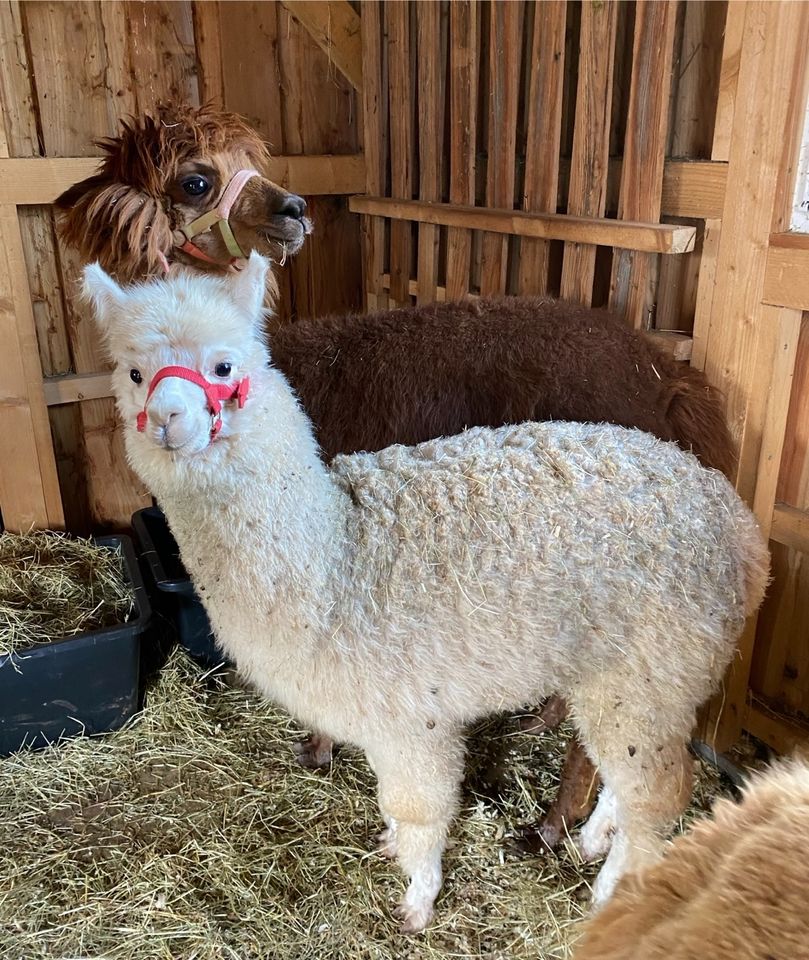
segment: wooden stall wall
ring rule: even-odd
[[[625,312],[634,325],[655,331],[680,357],[688,357],[695,308],[702,221],[722,208],[724,168],[688,162],[709,159],[719,89],[726,4],[719,2],[628,3],[503,2],[383,3],[370,0],[363,4],[364,118],[369,197],[351,199],[351,208],[365,216],[367,304],[402,303],[474,293],[548,293]]]
[[[751,622],[725,689],[706,715],[702,735],[724,747],[746,726],[781,746],[806,735],[785,713],[809,715],[809,570],[801,553],[809,547],[809,426],[809,333],[799,317],[807,306],[808,238],[786,233],[785,209],[794,183],[796,145],[806,107],[806,51],[809,47],[809,8],[806,3],[754,2],[520,2],[384,3],[368,0],[363,5],[364,120],[369,195],[350,199],[351,208],[364,216],[366,302],[370,307],[468,295],[546,293],[619,311],[636,328],[647,330],[680,359],[692,359],[725,394],[730,425],[739,444],[738,490],[757,512],[766,535],[773,530],[774,583],[758,624]]]
[[[121,114],[145,111],[162,98],[214,100],[249,117],[279,154],[271,175],[308,196],[317,231],[282,277],[284,318],[352,309],[362,300],[368,308],[505,292],[548,294],[615,309],[680,359],[700,367],[725,394],[729,421],[739,446],[737,486],[772,539],[774,581],[764,608],[749,625],[725,687],[704,717],[703,736],[724,747],[746,727],[781,749],[807,736],[809,689],[809,320],[809,235],[789,232],[789,209],[809,88],[809,3],[762,0],[494,0],[266,2],[0,2],[0,326],[7,352],[0,394],[0,422],[9,455],[0,464],[0,509],[13,521],[82,530],[120,524],[147,498],[126,469],[96,338],[74,294],[76,266],[56,240],[50,203],[62,187],[92,171],[93,137],[113,133]]]
[[[362,144],[356,88],[361,79],[341,71],[319,23],[333,5],[265,2],[88,2],[3,2],[0,6],[0,97],[3,109],[0,155],[13,158],[89,158],[100,154],[92,140],[115,133],[120,117],[150,111],[160,100],[215,103],[246,115],[268,140],[273,153],[284,157],[336,155],[358,156]],[[50,438],[44,421],[33,432],[27,418],[44,417],[33,370],[21,376],[35,395],[19,404],[23,390],[10,382],[4,388],[3,416],[20,446],[36,436],[37,449],[21,450],[19,484],[3,479],[0,498],[7,523],[24,526],[25,518],[61,526],[60,496],[66,528],[80,532],[128,525],[130,514],[149,500],[127,467],[107,381],[91,376],[106,368],[89,315],[74,294],[78,266],[56,238],[50,202],[59,191],[42,184],[43,202],[34,204],[13,189],[18,182],[10,172],[5,178],[5,254],[22,251],[41,366],[45,376],[48,416],[59,485],[48,479],[49,510],[26,488],[25,463],[36,464],[47,477]],[[316,196],[307,196],[316,232],[304,252],[283,270],[280,313],[286,318],[355,309],[361,301],[359,227],[342,195],[348,189],[313,167],[306,178]],[[344,44],[355,42],[359,61],[359,17],[348,4],[334,4],[342,13]],[[17,297],[6,297],[19,313],[25,279],[20,256],[7,270],[18,282]],[[80,386],[56,391],[51,379],[64,375],[86,375]],[[364,180],[360,156],[353,185],[349,189],[360,189]],[[92,171],[76,165],[74,180]],[[292,165],[290,189],[297,189]]]

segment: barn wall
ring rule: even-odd
[[[210,100],[249,117],[277,155],[357,154],[361,145],[356,92],[306,30],[279,2],[87,2],[69,2],[4,2],[0,8],[3,52],[0,80],[5,136],[10,157],[91,157],[100,154],[92,140],[115,133],[120,117],[147,112],[163,99],[198,103]],[[150,501],[126,465],[111,398],[50,406],[49,415],[66,526],[75,532],[127,526],[132,511]],[[77,264],[56,238],[50,206],[19,206],[20,229],[44,376],[93,373],[106,369],[87,310],[74,297]],[[360,305],[359,225],[348,211],[345,197],[307,197],[316,231],[311,243],[282,270],[280,315],[285,318],[346,311]]]
[[[760,0],[613,0],[442,0],[435,2],[114,2],[48,3],[2,0],[0,15],[0,332],[8,349],[0,396],[0,421],[9,454],[0,465],[0,507],[9,526],[45,525],[79,531],[122,525],[147,498],[125,466],[104,368],[88,318],[73,296],[77,266],[56,240],[50,205],[54,183],[97,153],[91,139],[112,133],[121,114],[146,111],[161,98],[214,101],[247,116],[268,140],[296,188],[294,157],[317,155],[307,181],[317,232],[282,275],[282,316],[290,323],[300,316],[490,293],[545,293],[614,309],[681,360],[699,366],[725,394],[728,418],[740,449],[737,486],[772,541],[774,581],[760,616],[751,622],[722,694],[706,713],[702,735],[725,747],[745,727],[783,750],[807,736],[809,721],[809,319],[809,235],[788,233],[809,85],[809,3]],[[36,166],[13,167],[14,158],[39,158]]]

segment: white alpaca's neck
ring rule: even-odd
[[[182,558],[226,648],[231,635],[243,644],[245,631],[267,630],[281,662],[290,666],[304,663],[327,630],[337,574],[345,565],[345,526],[351,506],[349,498],[332,480],[319,455],[310,424],[280,372],[267,369],[252,379],[251,394],[243,410],[231,413],[232,434],[214,442],[201,456],[171,460],[164,451],[141,443],[142,437],[129,438],[133,463],[157,497],[180,546]],[[227,650],[249,671],[249,650]]]

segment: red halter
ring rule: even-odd
[[[156,386],[164,379],[174,377],[186,380],[198,386],[204,391],[212,419],[210,439],[215,439],[222,426],[221,415],[222,401],[237,400],[239,410],[244,406],[249,392],[249,376],[231,385],[208,382],[199,372],[183,366],[166,366],[158,371],[150,382],[143,409],[138,413],[136,421],[138,432],[144,432],[147,424],[147,406]]]

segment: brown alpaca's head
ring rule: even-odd
[[[235,173],[248,167],[261,171],[269,159],[267,148],[256,132],[240,116],[202,107],[159,107],[157,115],[122,122],[120,136],[97,141],[106,153],[99,172],[65,191],[56,201],[60,236],[87,261],[96,260],[123,283],[163,274],[165,260],[177,260],[206,270],[217,267],[178,249],[179,229],[216,207]],[[263,176],[249,178],[230,211],[229,222],[235,239],[246,257],[254,250],[275,260],[299,251],[312,224],[304,217],[305,202]],[[193,244],[223,270],[233,258],[218,228],[194,235]]]

